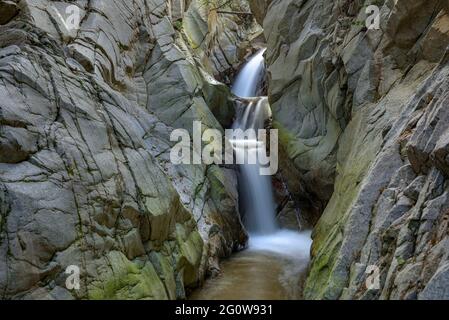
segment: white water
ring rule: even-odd
[[[240,179],[241,203],[244,211],[247,229],[250,233],[258,235],[265,235],[274,233],[278,229],[275,218],[275,206],[271,182],[271,177],[260,175],[260,164],[247,164],[247,162],[240,166]],[[253,97],[257,94],[258,86],[262,79],[265,66],[263,54],[265,50],[260,50],[244,67],[239,74],[236,80],[232,90],[235,95],[242,97]],[[264,129],[265,122],[271,115],[267,97],[249,99],[246,107],[237,112],[237,118],[234,124],[234,129],[240,129],[244,130],[251,129]],[[259,148],[266,148],[265,144],[254,139],[252,140],[242,140],[232,141],[234,146],[237,157],[252,157],[256,160]]]
[[[268,252],[294,260],[308,261],[311,243],[310,232],[297,232],[280,229],[276,222],[275,215],[275,205],[270,177],[260,175],[259,164],[251,165],[245,164],[240,166],[240,175],[239,179],[241,204],[244,211],[246,226],[250,234],[249,249],[253,251],[261,251]],[[264,50],[261,50],[253,56],[240,72],[232,89],[233,94],[243,98],[247,98],[256,96],[265,71]],[[264,129],[265,123],[272,115],[267,97],[249,98],[246,108],[237,112],[237,118],[234,124],[234,129]],[[264,144],[258,141],[250,140],[248,141],[233,141],[237,156],[243,153],[251,154],[257,152],[257,148],[265,148]]]
[[[266,49],[261,50],[255,55],[250,59],[238,75],[232,88],[232,92],[237,96],[247,98],[256,96],[259,85],[263,77],[265,67],[264,56]]]
[[[310,232],[297,232],[280,229],[276,222],[275,215],[275,204],[270,177],[260,175],[259,164],[249,165],[240,165],[239,185],[241,206],[245,216],[245,224],[250,234],[249,249],[236,254],[221,264],[221,276],[208,281],[205,286],[192,294],[191,299],[198,300],[271,300],[298,299],[302,298],[302,290],[309,261],[309,254],[311,242]],[[255,97],[262,79],[264,70],[263,51],[259,51],[247,64],[240,73],[233,88],[234,94],[247,98],[243,100],[243,108],[238,108],[234,129],[262,129],[265,125],[265,121],[271,117],[271,111],[266,97]],[[245,139],[237,139],[232,141],[236,156],[253,155],[261,148],[266,149],[265,144],[255,138],[251,140]]]
[[[252,236],[249,242],[250,250],[254,251],[269,252],[288,257],[293,260],[308,260],[311,243],[311,231],[298,232],[289,230],[279,230],[272,234],[264,236]]]

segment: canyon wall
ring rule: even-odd
[[[204,6],[204,1],[160,0],[89,0],[67,1],[29,0],[0,0],[0,298],[57,299],[183,299],[188,290],[219,270],[218,261],[247,243],[239,214],[236,171],[232,168],[213,165],[173,165],[169,160],[172,129],[183,128],[192,131],[192,122],[199,119],[205,127],[222,130],[232,124],[234,109],[228,85],[263,30],[250,15],[221,14]],[[281,131],[281,174],[308,224],[315,225],[311,267],[304,294],[309,299],[416,299],[449,298],[449,53],[449,2],[445,0],[254,0],[242,1],[233,1],[231,10],[247,12],[251,8],[256,20],[263,24],[268,50],[269,96],[273,111],[273,125]],[[374,4],[380,8],[380,29],[367,30],[367,6]],[[67,7],[77,5],[81,14],[80,27],[74,30],[67,25]],[[80,290],[69,290],[66,281],[72,266],[80,269]]]
[[[289,176],[289,185],[300,184],[323,212],[313,232],[312,260],[304,296],[310,299],[414,299],[449,298],[449,110],[449,52],[449,6],[447,1],[429,0],[368,1],[356,0],[272,0],[263,22],[268,47],[267,56],[269,67],[269,91],[275,126],[279,129],[286,160],[290,162],[297,174]],[[380,7],[380,29],[367,29],[365,22],[368,17],[366,10],[371,3]]]
[[[233,25],[225,42],[218,36],[211,37],[201,51],[202,59],[195,57],[192,38],[207,37],[208,13],[188,9],[202,30],[184,30],[181,7],[166,0],[110,1],[94,1],[0,0],[0,298],[55,299],[167,299],[186,298],[185,289],[200,283],[205,275],[216,272],[219,258],[246,244],[246,235],[239,218],[236,174],[232,167],[224,168],[214,165],[172,165],[169,158],[171,145],[170,134],[175,127],[192,131],[192,122],[199,119],[205,127],[222,130],[232,119],[234,113],[228,87],[214,80],[210,72],[230,73],[242,44],[257,27],[253,21],[237,24],[238,16],[216,17],[214,26]],[[75,5],[81,14],[79,30],[67,27],[69,5]],[[81,281],[79,290],[68,290],[66,280],[73,270],[79,268]],[[209,58],[222,47],[221,61],[230,61],[214,69],[215,59]]]

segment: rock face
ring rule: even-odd
[[[270,4],[271,4],[272,0],[248,0],[251,10],[259,24],[262,25]]]
[[[199,61],[194,58],[182,30],[175,30],[169,16],[169,2],[164,0],[136,1],[2,1],[0,6],[0,298],[64,299],[83,298],[170,299],[185,298],[185,287],[194,286],[216,267],[218,258],[226,256],[247,241],[238,212],[237,180],[234,170],[215,166],[189,165],[173,166],[169,160],[172,129],[183,128],[192,131],[192,122],[200,119],[205,127],[220,129],[233,116],[218,107],[229,100],[229,89],[213,80]],[[70,290],[66,285],[70,265],[80,270],[80,289]],[[235,36],[226,46],[237,48],[241,39]],[[76,12],[80,13],[79,28],[71,28],[70,22],[77,21]],[[233,32],[246,33],[237,27]],[[221,44],[216,40],[210,47]]]
[[[447,1],[427,0],[375,1],[380,10],[380,29],[367,29],[365,22],[370,15],[365,11],[372,1],[276,0],[271,3],[264,21],[270,76],[269,87],[275,125],[279,128],[287,157],[299,173],[290,183],[298,182],[325,209],[314,231],[313,258],[304,296],[313,299],[414,299],[449,298],[449,155],[449,106],[449,7]]]
[[[195,1],[190,6],[184,17],[183,26],[186,35],[196,57],[211,75],[217,79],[231,86],[235,72],[243,62],[245,57],[252,53],[251,48],[251,43],[263,33],[262,27],[256,22],[252,16],[242,16],[234,14],[228,14],[224,12],[250,12],[250,7],[246,1],[230,1],[231,8],[224,7],[219,10],[210,10],[221,4],[227,3],[227,1],[212,1],[210,7],[205,6],[203,1]]]

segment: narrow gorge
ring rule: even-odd
[[[65,300],[146,300],[311,299],[424,300],[449,298],[449,0],[87,0],[65,1],[35,0],[0,0],[0,299]],[[180,143],[192,158],[203,154],[194,141],[178,141],[173,134],[180,129],[195,137],[195,123],[201,123],[201,134],[212,131],[225,137],[229,129],[269,131],[269,143],[257,137],[246,139],[201,140],[209,147],[223,143],[231,146],[233,160],[263,153],[279,162],[273,175],[260,174],[266,163],[173,163],[173,151]]]

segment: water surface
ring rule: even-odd
[[[302,292],[309,261],[308,254],[311,242],[309,233],[300,233],[288,231],[282,231],[271,237],[264,236],[252,238],[249,249],[235,255],[221,264],[221,273],[218,277],[208,280],[204,286],[191,294],[190,300],[295,300],[302,299]]]

